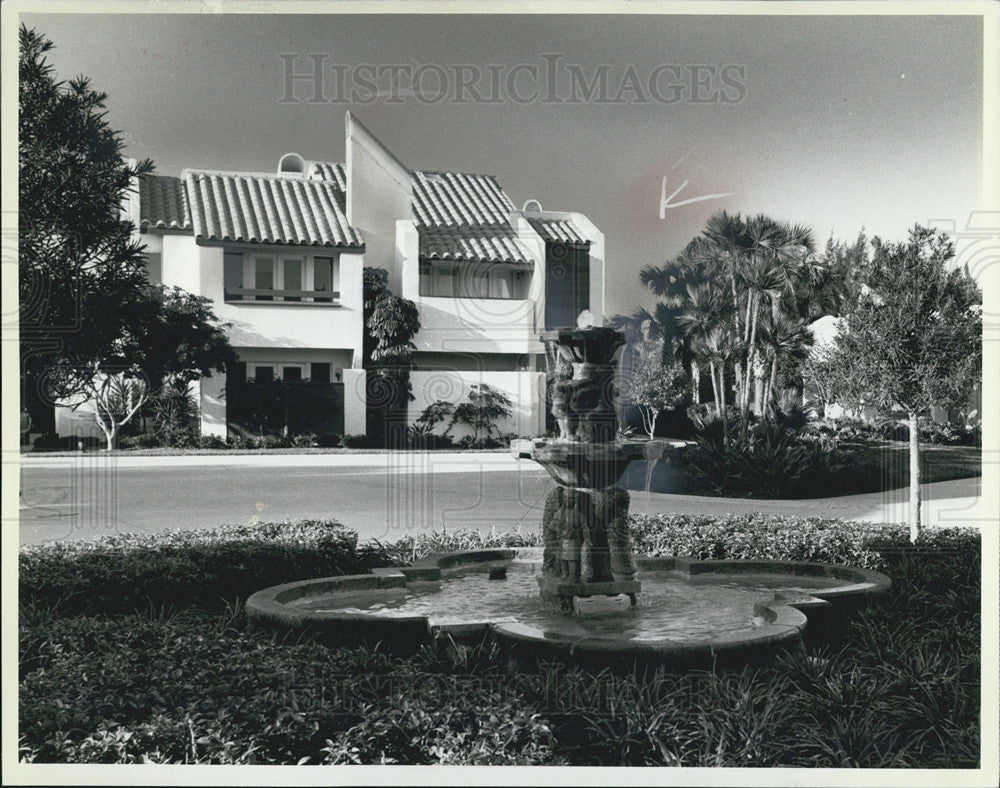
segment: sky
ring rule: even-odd
[[[56,44],[50,59],[60,77],[89,76],[94,87],[107,93],[110,124],[123,132],[129,157],[152,159],[161,174],[179,174],[183,167],[273,172],[281,155],[292,150],[311,160],[344,161],[344,112],[351,111],[412,169],[476,172],[496,175],[517,207],[536,198],[544,209],[583,211],[606,235],[606,313],[628,313],[655,300],[639,283],[638,272],[675,256],[717,210],[771,215],[810,226],[820,246],[831,235],[849,241],[860,231],[900,240],[915,222],[964,225],[982,195],[982,20],[975,16],[743,16],[171,15],[22,14],[21,18]],[[318,97],[311,81],[286,82],[289,64],[296,74],[311,72],[317,60],[323,71]],[[606,88],[587,93],[587,86],[603,72]]]

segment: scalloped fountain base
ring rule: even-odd
[[[393,643],[414,649],[418,643],[490,637],[529,656],[590,661],[646,660],[669,665],[706,664],[714,660],[739,664],[798,642],[809,620],[844,604],[857,604],[888,589],[891,583],[885,575],[865,569],[818,563],[763,561],[698,561],[681,558],[637,558],[644,583],[639,605],[613,615],[565,615],[531,592],[542,569],[538,548],[455,552],[421,561],[414,566],[376,570],[373,574],[303,581],[265,589],[248,598],[247,616],[259,625],[317,632],[336,644],[356,640]]]

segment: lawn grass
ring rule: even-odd
[[[764,666],[674,674],[647,669],[613,672],[555,665],[517,666],[493,643],[457,648],[444,657],[427,647],[405,659],[380,648],[330,648],[301,637],[250,631],[240,604],[250,586],[398,561],[445,548],[534,543],[533,535],[496,535],[486,544],[478,534],[358,548],[355,535],[335,523],[269,524],[251,529],[106,539],[93,543],[24,548],[21,553],[19,730],[21,759],[27,762],[305,764],[395,763],[973,768],[980,759],[980,540],[975,529],[932,530],[911,546],[904,527],[755,516],[710,518],[658,517],[636,519],[636,542],[646,552],[680,551],[702,555],[848,561],[885,571],[895,582],[887,596],[833,623],[831,630]],[[106,593],[109,576],[116,579],[117,603]],[[172,576],[154,584],[148,580],[167,568]]]

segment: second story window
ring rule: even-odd
[[[528,299],[531,274],[528,270],[502,264],[460,263],[422,261],[420,265],[420,296],[521,300]]]
[[[339,303],[339,270],[337,257],[330,255],[307,255],[299,253],[249,252],[227,251],[224,256],[224,279],[225,301],[232,302],[324,303],[331,304]]]

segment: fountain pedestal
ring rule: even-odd
[[[638,460],[656,461],[671,448],[666,441],[619,441],[599,444],[561,439],[514,440],[510,446],[513,456],[534,460],[544,467],[557,484],[546,497],[542,515],[543,553],[542,575],[538,579],[541,596],[560,605],[567,613],[573,611],[573,597],[627,594],[633,605],[641,588],[631,550],[628,527],[629,492],[616,485],[629,463]]]
[[[543,535],[544,543],[542,575],[539,579],[540,593],[545,598],[558,601],[564,607],[571,607],[573,597],[627,594],[633,605],[640,588],[628,541],[627,524],[629,497],[626,491],[616,486],[598,490],[558,486],[548,494],[543,512]]]
[[[614,406],[614,355],[625,340],[622,333],[608,327],[588,327],[554,329],[541,335],[546,351],[552,412],[559,426],[559,438],[512,442],[511,449],[515,456],[533,459],[544,467],[559,485],[549,493],[545,503],[542,522],[544,545],[542,576],[538,579],[541,597],[558,602],[567,613],[573,610],[573,597],[627,594],[633,606],[641,588],[629,545],[628,526],[629,494],[616,483],[632,460],[659,458],[667,448],[665,442],[656,444],[617,440],[617,418]]]

